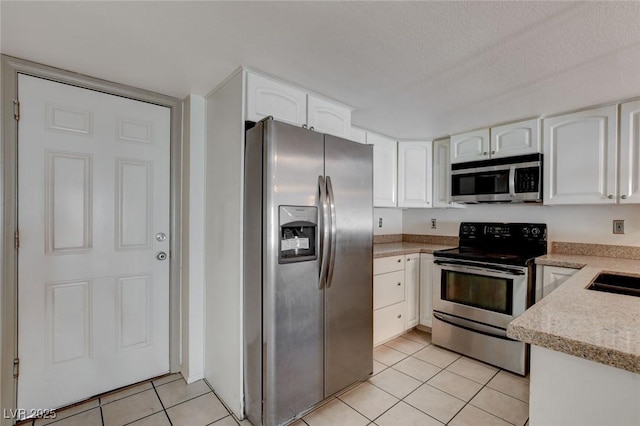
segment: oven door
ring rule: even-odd
[[[498,328],[506,330],[508,324],[526,310],[528,293],[528,268],[506,265],[491,264],[453,259],[437,259],[434,261],[436,282],[434,284],[433,304],[434,314],[441,313],[446,315],[451,323],[456,318],[460,319],[460,325],[468,327],[475,322],[479,328]]]

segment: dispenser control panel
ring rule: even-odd
[[[280,229],[279,236],[279,264],[316,260],[317,256],[316,243],[318,216],[318,211],[317,207],[296,206],[279,206],[279,225]]]

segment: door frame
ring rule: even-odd
[[[17,227],[18,212],[17,161],[18,126],[14,116],[14,100],[18,99],[18,74],[24,74],[70,85],[167,107],[171,109],[170,162],[170,258],[169,349],[170,372],[178,372],[180,368],[180,268],[182,255],[181,234],[182,190],[181,180],[182,156],[182,101],[176,98],[137,88],[107,81],[1,54],[1,78],[0,131],[3,146],[0,150],[0,185],[2,189],[0,215],[3,225],[0,229],[0,254],[2,258],[0,278],[0,340],[2,344],[0,355],[0,407],[17,409],[17,380],[13,376],[14,367],[13,361],[18,356],[18,302],[17,251],[14,245],[14,234]],[[4,419],[4,415],[0,414],[0,425],[13,425],[14,419]]]

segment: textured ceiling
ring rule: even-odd
[[[399,138],[430,138],[536,115],[549,114],[640,95],[640,2],[206,2],[47,2],[1,1],[1,45],[2,53],[182,98],[191,93],[205,95],[239,65],[256,68],[355,107],[353,124]]]

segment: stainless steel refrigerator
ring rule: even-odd
[[[244,374],[245,413],[254,425],[277,425],[288,422],[331,395],[358,381],[367,379],[372,371],[372,235],[373,231],[372,182],[372,147],[269,119],[260,121],[246,133],[244,235]]]

